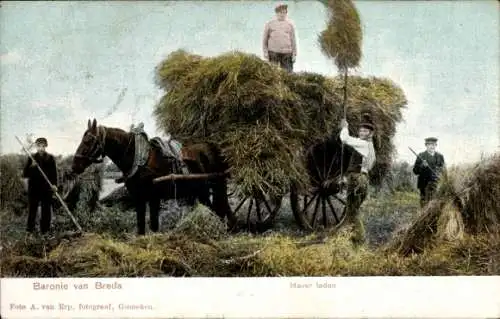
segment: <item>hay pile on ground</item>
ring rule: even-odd
[[[58,170],[58,183],[61,187],[60,196],[66,195],[66,203],[71,210],[79,209],[86,210],[94,210],[97,204],[102,187],[103,165],[95,165],[89,167],[74,183],[64,178],[70,171],[72,157],[56,157],[56,162]],[[27,159],[27,155],[10,154],[1,156],[0,161],[1,186],[0,193],[0,209],[11,211],[16,214],[20,214],[27,213],[28,203],[27,192],[23,183],[22,176],[22,171]],[[59,209],[60,205],[58,200],[54,200],[54,207]]]
[[[484,160],[473,168],[471,176],[465,184],[465,188],[459,191],[459,195],[462,199],[463,203],[463,214],[465,227],[466,231],[472,234],[487,233],[500,234],[500,154],[498,154]]]
[[[27,200],[25,187],[22,180],[22,170],[23,164],[20,157],[17,155],[4,155],[0,157],[0,210],[12,210],[17,215],[22,214],[23,209],[27,208]]]
[[[390,245],[389,249],[394,250],[404,255],[423,252],[426,248],[446,242],[459,240],[468,234],[473,235],[490,234],[494,236],[500,236],[500,155],[498,154],[481,162],[471,169],[453,169],[443,174],[439,182],[435,197],[432,201],[428,203],[421,214],[407,230]]]
[[[494,241],[487,237],[467,237],[458,242],[443,245],[419,255],[402,257],[394,253],[385,254],[381,251],[352,247],[347,233],[328,239],[325,243],[308,245],[287,236],[278,235],[256,238],[242,235],[222,240],[199,240],[177,233],[166,233],[141,237],[132,236],[126,239],[118,240],[107,235],[87,234],[81,237],[64,238],[55,246],[51,242],[36,243],[38,251],[44,251],[36,256],[30,256],[25,248],[25,255],[11,254],[1,259],[2,276],[25,277],[106,277],[215,276],[219,277],[244,276],[325,276],[444,275],[500,275],[500,241]],[[34,248],[35,243],[26,240],[21,246]]]
[[[233,52],[214,57],[203,57],[180,50],[170,54],[157,68],[157,82],[166,92],[155,108],[154,113],[158,127],[184,143],[206,142],[216,144],[231,168],[232,179],[242,192],[249,194],[255,189],[274,195],[281,195],[287,192],[291,183],[304,186],[308,182],[301,151],[313,143],[338,135],[340,121],[343,116],[341,90],[344,84],[341,78],[328,78],[321,75],[308,73],[290,74],[252,54]],[[401,108],[406,107],[406,99],[402,90],[388,79],[350,77],[351,86],[347,109],[347,118],[354,134],[364,112],[371,114],[377,130],[375,141],[378,159],[376,167],[389,167],[393,148],[391,140],[395,132],[395,126],[401,119]]]
[[[404,256],[394,251],[387,251],[382,244],[407,220],[417,211],[418,193],[401,193],[388,196],[383,202],[378,198],[369,199],[363,209],[371,246],[354,247],[349,239],[350,235],[346,228],[322,241],[318,241],[315,234],[306,236],[293,232],[292,228],[257,236],[245,234],[232,235],[226,232],[224,224],[202,205],[184,213],[175,223],[165,223],[162,215],[159,234],[140,237],[135,235],[135,212],[104,208],[100,208],[93,214],[78,215],[79,222],[87,233],[82,236],[74,233],[75,228],[64,213],[56,217],[66,222],[56,221],[55,233],[48,237],[24,237],[25,218],[2,212],[0,218],[2,224],[0,250],[0,266],[3,276],[25,277],[88,276],[102,277],[141,276],[350,276],[377,275],[500,275],[500,237],[486,234],[472,235],[465,233],[462,238],[429,246],[422,253]]]
[[[91,212],[96,209],[102,187],[105,164],[94,164],[87,168],[84,173],[79,176],[75,180],[71,178],[66,178],[70,172],[73,156],[68,156],[58,161],[58,172],[59,182],[63,187],[61,194],[65,196],[66,203],[71,210],[77,209],[82,210],[88,210]]]

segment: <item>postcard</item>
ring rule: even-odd
[[[497,1],[388,1],[374,0],[219,1],[1,1],[0,53],[1,177],[0,208],[1,318],[306,318],[359,317],[480,318],[500,316],[500,245],[499,24]]]

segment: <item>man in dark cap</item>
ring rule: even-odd
[[[426,151],[419,154],[418,155],[413,168],[413,173],[418,175],[418,179],[417,186],[420,192],[420,204],[422,208],[428,201],[430,201],[436,188],[437,182],[441,174],[445,167],[445,163],[444,156],[436,151],[437,142],[437,138],[433,137],[425,138],[425,145],[427,149]]]
[[[369,173],[376,161],[376,155],[373,144],[372,139],[374,131],[374,126],[366,115],[358,130],[358,137],[353,137],[349,135],[348,126],[348,122],[342,119],[340,137],[341,141],[354,149],[350,161],[347,171],[347,202],[345,214],[346,214],[346,224],[354,227],[354,235],[352,239],[355,244],[362,244],[365,240],[365,232],[362,220],[358,210],[368,194],[369,178]]]
[[[45,151],[48,143],[46,138],[40,137],[35,142],[38,151],[32,155],[34,161],[29,157],[23,172],[23,177],[28,179],[28,187],[29,209],[27,224],[27,230],[30,234],[34,232],[37,212],[39,204],[41,204],[41,210],[40,231],[43,235],[49,231],[51,222],[52,204],[53,193],[57,191],[57,169],[54,156]],[[49,180],[50,184],[45,179],[37,166],[39,166]]]

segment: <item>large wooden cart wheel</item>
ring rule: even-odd
[[[261,233],[266,231],[272,228],[281,207],[282,201],[282,197],[275,197],[271,198],[270,196],[264,195],[260,192],[255,192],[254,196],[240,196],[238,192],[233,190],[227,190],[232,192],[234,194],[229,199],[229,203],[233,212],[239,220],[243,221],[244,219],[245,226],[249,231]]]
[[[345,219],[346,203],[346,199],[345,192],[339,192],[326,187],[317,187],[307,191],[307,193],[298,191],[296,187],[292,187],[290,193],[291,207],[295,218],[297,222],[302,228],[310,231],[324,229],[336,228],[341,226]]]
[[[342,162],[340,157],[329,150],[338,148],[338,144],[335,140],[331,140],[311,146],[307,151],[306,163],[311,183],[310,189],[300,190],[294,185],[291,186],[290,198],[292,211],[297,222],[302,228],[310,231],[323,229],[338,228],[343,224],[345,217],[347,198],[347,189],[346,185],[342,186],[340,182],[341,172],[341,165],[345,170],[347,161]]]

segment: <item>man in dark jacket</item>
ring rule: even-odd
[[[23,172],[23,177],[28,179],[28,188],[29,210],[27,224],[27,231],[31,233],[34,232],[37,212],[39,204],[41,204],[41,210],[40,231],[43,235],[49,231],[51,222],[52,204],[53,193],[57,191],[57,169],[54,156],[46,152],[45,148],[49,145],[46,138],[41,137],[37,139],[35,143],[38,151],[32,155],[35,162],[29,157]],[[50,185],[41,173],[37,165],[41,168],[50,182]]]
[[[425,138],[425,145],[427,149],[426,151],[419,154],[413,168],[413,173],[418,175],[418,179],[417,186],[420,191],[420,203],[422,208],[428,201],[430,201],[436,188],[437,182],[442,172],[445,167],[445,163],[443,155],[435,151],[437,144],[437,138],[433,137]]]

